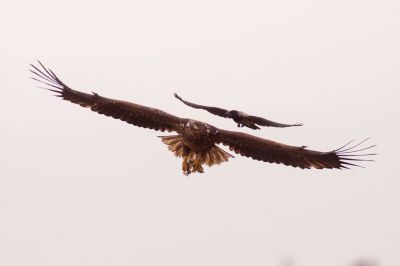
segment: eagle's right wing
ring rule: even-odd
[[[45,88],[56,93],[58,97],[84,107],[90,108],[92,111],[121,120],[136,126],[162,131],[175,131],[179,130],[180,126],[185,120],[167,113],[158,109],[148,107],[128,102],[103,97],[95,93],[89,94],[74,90],[65,85],[51,70],[43,66],[43,64],[38,61],[41,67],[37,67],[31,64],[32,67],[31,72],[37,76],[32,78],[50,87]]]
[[[339,169],[346,168],[350,166],[359,166],[357,163],[361,161],[372,161],[369,159],[364,159],[363,156],[372,156],[377,154],[371,153],[360,153],[376,146],[374,145],[363,148],[359,146],[367,140],[355,145],[348,147],[349,143],[338,149],[326,152],[322,152],[308,149],[304,146],[292,146],[247,134],[243,133],[219,129],[217,134],[213,137],[215,142],[228,146],[231,150],[240,155],[265,162],[282,164],[290,166],[297,167],[304,169],[314,168],[319,169],[330,169],[335,168]]]
[[[222,108],[207,106],[205,106],[189,102],[184,100],[176,93],[174,93],[175,98],[176,98],[182,102],[184,103],[184,104],[196,109],[202,109],[207,111],[215,115],[222,117],[227,118],[227,114],[228,110]]]

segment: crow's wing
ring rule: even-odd
[[[222,108],[207,106],[200,105],[183,100],[177,93],[174,93],[175,98],[176,98],[182,102],[184,103],[184,104],[196,109],[202,109],[207,111],[213,114],[218,116],[227,118],[226,112],[227,114],[228,110]]]
[[[301,126],[304,124],[299,123],[291,124],[287,124],[279,123],[272,121],[266,119],[261,117],[255,116],[247,116],[246,118],[258,125],[262,126],[273,127],[280,127],[278,128],[297,126]]]

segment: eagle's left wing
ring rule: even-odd
[[[40,68],[31,64],[32,68],[30,71],[37,76],[32,78],[48,86],[47,89],[56,93],[58,97],[84,107],[90,108],[92,111],[124,121],[135,126],[162,131],[177,131],[185,120],[167,113],[161,110],[140,105],[133,103],[103,97],[95,93],[89,94],[74,90],[70,88],[65,84],[55,75],[53,71],[43,66],[43,64],[38,61]]]
[[[372,160],[360,158],[364,156],[376,155],[374,154],[359,154],[359,152],[369,149],[375,146],[375,145],[364,148],[356,148],[365,141],[348,148],[348,144],[338,149],[327,152],[323,152],[306,149],[306,146],[297,147],[284,144],[261,138],[244,133],[219,129],[215,137],[215,142],[228,146],[234,152],[243,156],[250,157],[253,159],[271,163],[277,163],[304,169],[313,168],[321,169],[328,168],[330,169],[335,168],[339,169],[346,168],[350,166],[360,166],[355,163],[362,161],[370,161]]]

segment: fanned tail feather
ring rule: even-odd
[[[180,157],[188,156],[189,151],[188,150],[183,144],[182,140],[182,136],[178,135],[174,135],[170,136],[159,136],[162,140],[163,143],[167,145],[169,150],[175,154],[175,156]]]
[[[202,158],[201,159],[202,164],[204,163],[208,166],[210,167],[215,164],[217,165],[227,161],[228,161],[230,157],[231,158],[235,157],[233,156],[227,152],[215,145],[209,150],[209,151],[204,154],[201,154]]]
[[[235,156],[233,156],[227,152],[215,145],[205,152],[201,153],[196,153],[192,151],[183,144],[182,136],[178,135],[174,135],[170,136],[159,136],[163,143],[167,145],[169,150],[175,154],[175,156],[184,158],[185,157],[190,161],[197,161],[200,165],[205,164],[210,167],[213,165],[217,165],[227,161]]]

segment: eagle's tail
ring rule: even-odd
[[[182,140],[182,136],[178,135],[174,135],[170,136],[159,136],[162,140],[163,143],[167,145],[169,150],[173,152],[177,157],[183,157],[188,155],[189,153],[189,149],[183,144]]]
[[[200,153],[196,153],[192,151],[188,147],[184,145],[183,141],[182,136],[178,135],[174,135],[170,136],[159,136],[162,140],[163,143],[167,145],[169,150],[173,152],[175,156],[184,158],[184,161],[191,162],[195,165],[193,169],[200,169],[196,172],[201,172],[201,165],[205,164],[210,167],[215,164],[219,164],[227,161],[234,156],[223,150],[215,145],[207,151]]]
[[[225,162],[229,160],[229,158],[231,158],[235,157],[222,149],[215,145],[209,150],[209,151],[203,154],[201,154],[201,158],[200,161],[202,165],[203,163],[209,166],[210,167],[215,164],[217,165],[223,162]]]

